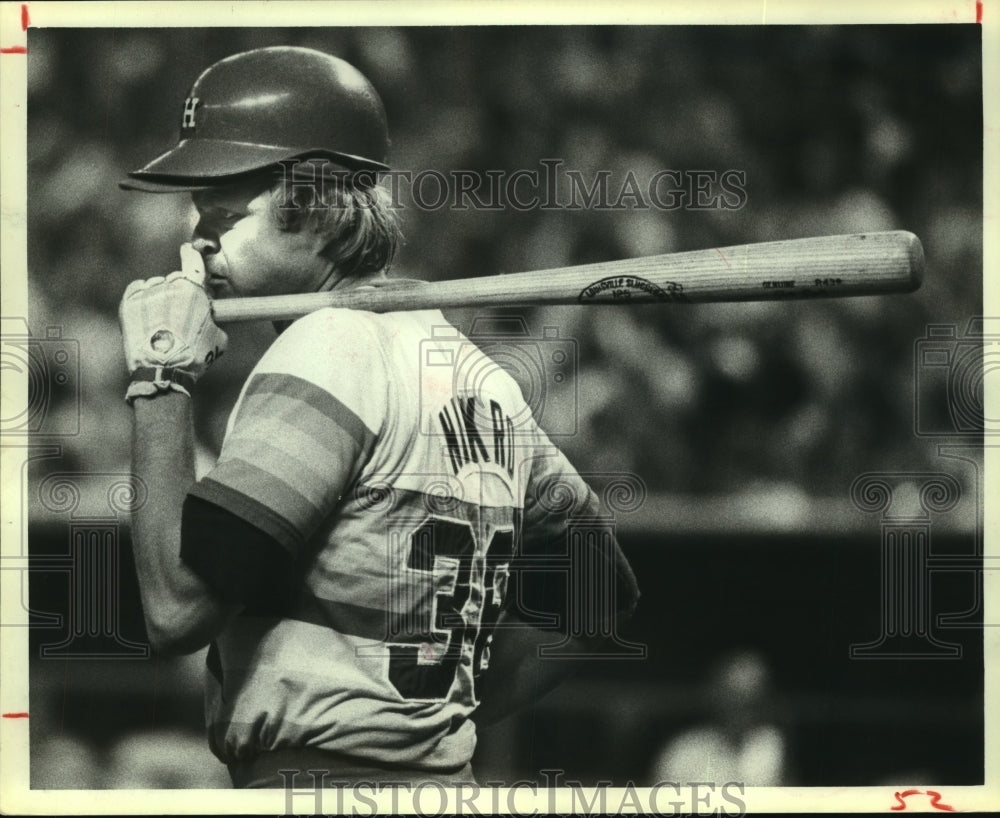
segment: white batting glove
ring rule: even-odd
[[[126,364],[133,377],[125,398],[130,402],[136,396],[148,396],[173,389],[189,395],[195,382],[226,349],[227,335],[213,323],[209,297],[205,287],[205,273],[203,258],[188,242],[180,247],[181,270],[166,276],[131,282],[126,289],[119,308],[119,320],[122,331]]]

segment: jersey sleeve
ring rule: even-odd
[[[386,364],[376,334],[362,312],[329,308],[304,317],[287,329],[265,354],[248,381],[234,411],[217,465],[191,489],[190,495],[222,509],[262,531],[294,556],[340,501],[369,458],[386,417],[389,382]]]
[[[525,500],[520,552],[515,558],[510,575],[517,592],[508,596],[512,605],[523,605],[528,611],[559,615],[564,632],[574,611],[582,604],[587,608],[585,616],[603,632],[613,632],[613,620],[620,622],[632,615],[639,598],[639,589],[634,573],[601,511],[598,497],[561,452],[542,435],[545,442],[532,461]]]

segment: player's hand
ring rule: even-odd
[[[203,258],[188,242],[180,247],[181,269],[166,276],[131,282],[126,289],[119,308],[119,317],[128,371],[133,374],[140,368],[170,368],[186,374],[193,382],[226,350],[227,336],[213,321],[209,296],[205,288],[205,273]]]

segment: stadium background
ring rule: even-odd
[[[583,781],[648,782],[653,754],[672,734],[705,717],[704,674],[727,650],[752,647],[769,664],[773,694],[766,714],[786,735],[789,784],[860,785],[900,780],[971,784],[982,780],[982,628],[976,628],[977,572],[937,572],[931,581],[934,615],[972,610],[963,627],[934,626],[938,639],[962,646],[961,657],[948,660],[851,660],[848,646],[876,639],[880,631],[880,520],[853,507],[848,488],[864,472],[948,472],[961,482],[963,499],[954,513],[932,519],[935,553],[973,553],[977,518],[976,446],[965,461],[938,453],[941,440],[915,434],[914,404],[919,398],[945,419],[950,386],[915,365],[914,348],[929,324],[955,324],[959,337],[982,308],[982,106],[978,26],[661,28],[539,28],[36,30],[28,32],[29,328],[44,350],[79,343],[79,380],[45,404],[26,483],[30,522],[32,776],[38,787],[193,786],[219,780],[201,734],[201,658],[67,659],[73,651],[72,577],[65,569],[75,526],[101,515],[121,557],[113,615],[124,643],[145,643],[125,516],[101,507],[108,483],[128,471],[129,419],[115,310],[127,281],[171,271],[191,224],[187,197],[139,195],[118,190],[117,180],[172,144],[187,87],[202,68],[230,53],[271,43],[312,46],[345,57],[371,77],[388,107],[395,168],[513,172],[555,157],[590,180],[599,169],[612,171],[612,189],[631,169],[641,181],[661,169],[745,170],[747,201],[741,210],[422,210],[404,198],[405,244],[394,274],[443,280],[773,239],[904,228],[921,235],[928,255],[927,281],[917,295],[777,304],[503,311],[524,318],[535,351],[547,326],[575,345],[575,376],[563,388],[539,381],[574,417],[549,417],[572,432],[556,439],[582,473],[638,475],[646,493],[617,523],[620,541],[637,568],[645,597],[623,638],[649,646],[645,661],[599,661],[536,707],[482,734],[478,756],[482,779],[540,778],[540,769],[557,768]],[[272,338],[267,326],[233,328],[227,359],[207,377],[197,402],[203,467],[219,446],[227,412],[251,364]],[[70,512],[43,496],[57,474],[68,474],[92,508]],[[466,329],[476,315],[454,312]]]

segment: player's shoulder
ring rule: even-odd
[[[385,368],[384,363],[385,357],[379,332],[367,313],[341,308],[324,308],[302,317],[283,330],[258,363],[255,372],[280,372],[302,377],[324,386],[332,380],[354,380],[370,384]]]
[[[265,355],[265,361],[282,362],[292,359],[308,359],[318,363],[337,361],[342,365],[352,362],[362,363],[367,358],[378,358],[377,348],[380,342],[380,334],[371,314],[343,308],[323,308],[298,319],[282,330]]]
[[[282,333],[281,340],[285,343],[297,343],[315,340],[322,342],[337,339],[359,342],[390,343],[405,335],[430,336],[439,331],[441,326],[451,327],[439,310],[378,313],[361,310],[337,307],[327,307],[308,314],[298,319]]]
[[[285,342],[290,340],[301,341],[314,338],[323,339],[347,335],[359,335],[371,334],[375,332],[377,316],[373,313],[345,308],[327,307],[312,312],[294,321],[281,335],[279,339]]]

